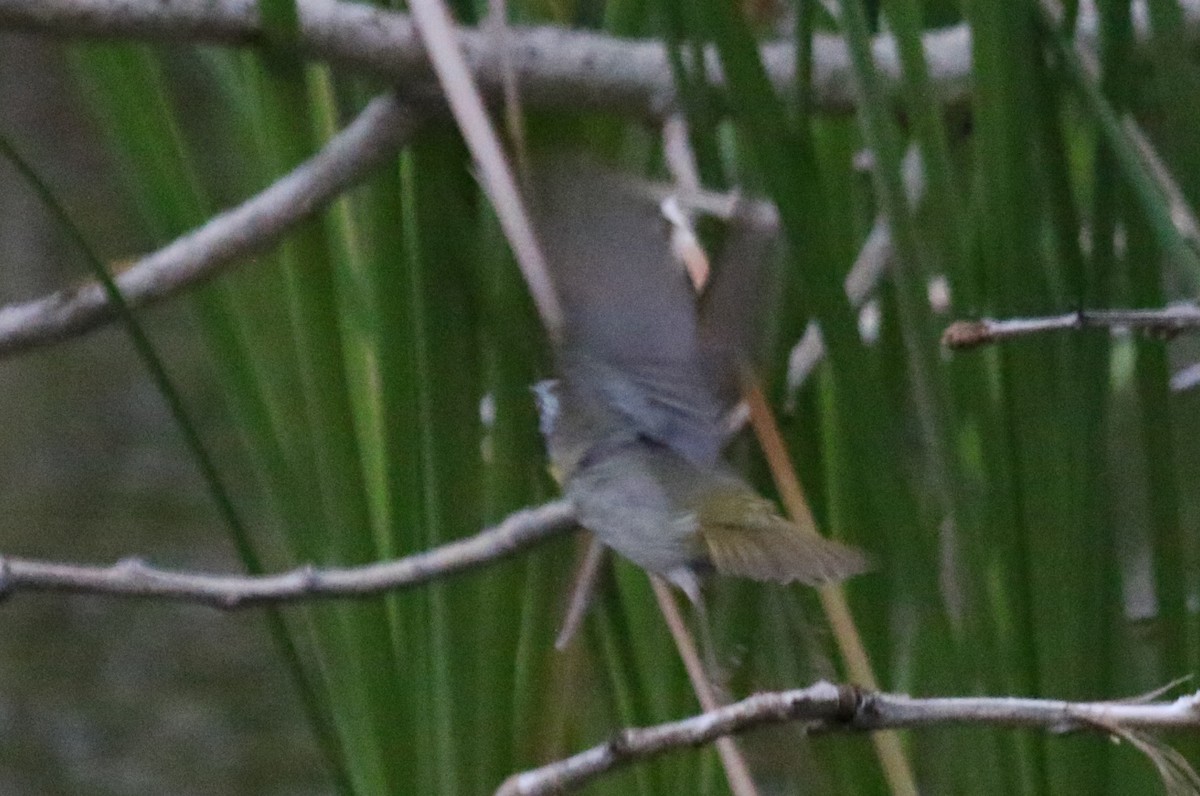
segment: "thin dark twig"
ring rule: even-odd
[[[942,343],[951,350],[967,350],[1026,336],[1057,331],[1076,331],[1086,329],[1133,329],[1169,338],[1181,333],[1197,331],[1200,327],[1200,307],[1190,304],[1182,304],[1159,309],[1121,309],[1080,311],[1053,316],[1027,318],[963,320],[955,321],[943,332]]]
[[[83,232],[36,170],[17,152],[6,138],[0,135],[0,151],[23,176],[81,251],[94,274],[96,286],[124,326],[129,339],[170,412],[228,531],[240,558],[252,577],[262,571],[261,558],[220,472],[159,352],[135,316],[113,277]],[[319,707],[311,677],[303,664],[281,616],[272,608],[265,613],[268,630],[292,676],[304,709],[309,716],[337,781],[345,781],[344,766],[336,750],[329,727]],[[3,584],[11,578],[11,568],[0,558],[0,596],[4,593]]]

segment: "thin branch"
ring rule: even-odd
[[[661,200],[660,212],[671,227],[671,249],[676,259],[685,270],[696,292],[702,293],[711,275],[710,263],[695,231],[691,208],[684,209],[675,194]],[[668,116],[663,122],[661,134],[666,165],[673,179],[677,192],[695,195],[704,191],[690,143],[686,119],[681,113]]]
[[[129,306],[135,308],[156,302],[219,274],[223,268],[273,244],[291,227],[320,210],[324,205],[365,177],[373,167],[398,150],[414,131],[418,119],[395,97],[387,94],[371,101],[358,117],[309,160],[242,205],[213,217],[204,225],[132,264],[114,279]],[[100,283],[91,281],[33,300],[0,307],[0,356],[10,355],[87,332],[114,319],[116,314]]]
[[[315,158],[259,196],[137,264],[117,281],[134,306],[160,299],[209,276],[221,266],[275,240],[287,226],[306,216],[356,180],[390,149],[398,147],[413,123],[396,106],[389,110],[397,119],[370,132],[388,112],[374,105]],[[494,67],[510,61],[528,104],[594,107],[637,114],[659,114],[671,104],[672,78],[660,44],[550,28],[512,28],[508,52],[499,52],[493,35],[462,28],[457,33],[468,64],[486,95],[499,96],[505,70]],[[251,45],[261,36],[256,3],[245,0],[0,0],[0,28],[64,35]],[[438,94],[423,47],[410,17],[357,4],[320,0],[301,0],[301,45],[307,55],[352,68],[366,69],[413,86],[426,85],[429,97]],[[89,285],[0,309],[0,355],[81,333],[111,318],[111,312],[98,285]],[[962,97],[969,82],[969,32],[962,26],[926,34],[925,43],[935,80],[942,74]],[[840,36],[816,40],[815,94],[830,107],[851,107],[845,92],[848,59]],[[764,58],[776,82],[782,86],[792,79],[792,45],[781,43],[764,48]],[[874,49],[881,73],[894,81],[899,71],[891,39],[879,38]],[[1088,6],[1080,15],[1078,42],[1094,39],[1095,14]],[[1200,30],[1200,0],[1183,3],[1190,30]],[[293,214],[286,212],[293,192],[300,199]],[[1138,30],[1144,35],[1147,26],[1140,20]],[[337,155],[350,162],[337,164]]]
[[[586,108],[643,116],[660,116],[671,107],[675,90],[664,47],[658,42],[621,39],[594,33],[514,26],[510,31],[511,63],[526,105]],[[0,28],[60,35],[249,46],[257,43],[262,35],[256,0],[0,0]],[[436,96],[436,89],[418,35],[409,16],[377,9],[364,4],[323,0],[299,0],[299,44],[305,57],[372,74]],[[971,90],[971,36],[965,24],[926,33],[922,38],[937,102],[947,104],[964,102]],[[823,110],[845,112],[854,108],[849,54],[840,36],[822,33],[813,38],[812,98]],[[482,31],[459,29],[458,34],[468,65],[488,98],[501,99],[505,72],[495,38]],[[773,83],[781,90],[793,83],[795,72],[795,46],[784,40],[763,47],[763,62]],[[889,95],[898,96],[901,70],[896,46],[889,35],[875,38],[872,51]],[[1096,41],[1097,16],[1090,2],[1080,11],[1077,38],[1090,44]],[[1181,0],[1189,38],[1200,31],[1200,0]],[[1149,28],[1143,2],[1136,2],[1134,17],[1139,38],[1146,39]],[[721,82],[715,56],[706,58],[712,82]]]
[[[495,527],[427,551],[399,559],[349,568],[318,569],[310,565],[280,574],[257,576],[221,575],[166,571],[154,568],[137,559],[127,559],[109,567],[81,566],[19,558],[0,557],[0,595],[7,596],[20,592],[49,591],[132,598],[150,598],[203,604],[227,611],[267,603],[278,603],[317,598],[362,598],[417,585],[471,569],[508,556],[574,526],[574,508],[564,499],[531,509],[516,512]]]
[[[987,319],[954,321],[943,333],[942,344],[952,350],[967,350],[1016,338],[1056,331],[1074,331],[1097,328],[1114,329],[1132,329],[1169,338],[1181,333],[1200,331],[1200,307],[1192,304],[1181,304],[1159,309],[1122,309],[1081,311],[1054,316],[997,320]]]
[[[618,730],[608,742],[554,763],[510,777],[497,791],[497,796],[536,796],[576,787],[614,769],[673,750],[705,744],[725,736],[761,726],[801,720],[820,730],[875,731],[885,728],[909,728],[962,724],[1038,728],[1057,733],[1084,730],[1119,736],[1138,729],[1200,728],[1200,693],[1165,702],[1140,703],[1118,702],[1074,703],[1056,700],[992,697],[940,698],[920,699],[821,682],[804,689],[757,694],[739,702],[683,720],[648,727]]]
[[[630,40],[586,32],[512,26],[508,40],[521,95],[527,106],[571,107],[613,111],[644,117],[661,115],[673,102],[675,90],[665,51],[660,42]],[[257,44],[262,34],[255,0],[0,0],[0,27],[64,35],[220,44],[242,46]],[[299,46],[307,57],[382,77],[435,97],[436,92],[426,55],[411,17],[362,4],[324,0],[299,0]],[[846,79],[850,63],[843,44],[834,36],[822,35],[815,42],[814,96],[819,104],[845,111],[854,107]],[[969,90],[970,41],[965,26],[931,33],[926,44],[944,54],[932,60],[949,68],[941,82],[946,102],[962,101]],[[488,98],[500,101],[504,90],[504,71],[495,38],[480,30],[459,29],[459,40],[470,67]],[[764,49],[765,63],[774,81],[781,86],[793,80],[794,55],[791,43],[777,43]],[[876,50],[883,69],[898,86],[899,61],[891,41],[880,40]],[[707,60],[714,79],[720,79],[715,57]]]

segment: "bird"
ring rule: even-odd
[[[870,566],[861,550],[804,530],[781,515],[773,503],[756,492],[723,458],[732,433],[730,419],[740,400],[743,370],[752,357],[756,310],[761,301],[762,242],[731,224],[716,271],[700,295],[674,259],[658,203],[638,182],[608,166],[575,154],[536,162],[527,186],[535,229],[563,308],[563,330],[554,352],[556,377],[535,385],[539,422],[553,473],[576,512],[578,522],[611,549],[648,572],[662,576],[697,602],[701,582],[712,573],[783,583],[826,584],[861,573]]]

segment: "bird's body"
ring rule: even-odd
[[[730,283],[740,274],[720,271],[708,288],[705,315],[683,271],[675,266],[654,205],[623,178],[584,162],[544,167],[536,184],[539,230],[565,310],[566,329],[557,353],[558,380],[538,386],[541,425],[555,473],[575,506],[580,524],[627,559],[693,593],[697,575],[711,570],[763,580],[817,584],[840,579],[864,570],[867,561],[859,551],[804,531],[782,517],[721,459],[729,434],[727,419],[737,402],[738,372],[748,358],[749,314],[758,300],[753,279],[744,272],[745,284]],[[705,327],[706,316],[719,318],[724,328]]]
[[[566,493],[575,506],[580,524],[596,531],[609,547],[645,569],[678,582],[682,569],[706,568],[708,560],[699,535],[699,520],[697,512],[679,509],[696,497],[694,477],[701,472],[663,446],[641,440],[631,440],[609,450],[599,450],[594,462],[588,460],[566,484]]]

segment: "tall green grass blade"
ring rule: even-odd
[[[426,509],[426,544],[434,544],[473,532],[482,522],[479,457],[480,434],[479,402],[482,396],[477,345],[473,242],[462,231],[470,228],[476,191],[467,167],[467,155],[458,139],[444,134],[425,137],[415,144],[407,164],[406,187],[413,195],[408,228],[413,241],[409,256],[414,290],[411,311],[419,332],[419,398]],[[468,700],[455,699],[457,694],[475,694],[465,658],[455,653],[466,641],[454,618],[474,615],[470,594],[455,592],[442,583],[429,589],[429,638],[437,727],[435,734],[440,793],[454,793],[465,786],[460,778],[472,770],[472,750],[460,742],[456,726],[469,726]]]
[[[1160,631],[1150,642],[1126,636],[1121,649],[1115,650],[1109,673],[1113,691],[1151,687],[1147,678],[1130,672],[1133,658],[1156,653],[1158,666],[1152,678],[1155,683],[1170,678],[1165,672],[1195,668],[1195,628],[1186,608],[1186,573],[1193,565],[1192,551],[1181,527],[1181,491],[1177,476],[1178,461],[1171,421],[1173,413],[1167,390],[1167,362],[1160,342],[1140,339],[1136,344],[1136,378],[1142,454],[1145,464],[1146,510]],[[1163,301],[1162,242],[1130,182],[1128,174],[1118,169],[1119,159],[1108,136],[1097,141],[1093,246],[1096,306],[1143,301],[1158,307]],[[1128,3],[1101,3],[1101,80],[1099,88],[1115,113],[1128,111],[1135,102],[1158,114],[1152,99],[1139,99],[1137,74],[1133,68],[1133,24]],[[1191,68],[1167,42],[1155,59],[1159,70],[1149,80],[1175,81],[1163,76]],[[1115,773],[1132,788],[1145,787],[1145,771],[1120,758],[1113,763]],[[1122,300],[1119,256],[1115,245],[1119,224],[1126,232],[1129,289]],[[1167,112],[1175,129],[1166,138],[1170,142],[1200,121],[1176,109]],[[1121,562],[1116,556],[1139,544],[1138,527],[1122,529],[1125,544],[1109,543],[1114,567]],[[1197,171],[1185,167],[1174,174],[1182,184],[1196,179]],[[1095,102],[1088,107],[1097,126],[1105,125]],[[1164,11],[1158,8],[1156,29],[1161,30]],[[1166,90],[1167,103],[1176,94]]]
[[[108,129],[109,138],[125,161],[124,171],[142,207],[143,215],[158,240],[166,240],[200,224],[206,217],[204,193],[190,167],[154,59],[144,51],[129,46],[83,47],[76,52],[77,72],[92,87],[90,92]],[[256,457],[281,510],[298,509],[297,517],[303,515],[302,502],[288,488],[292,480],[291,467],[279,445],[279,431],[266,398],[245,334],[235,317],[224,287],[216,284],[196,291],[195,303],[224,388],[251,442]],[[313,689],[312,675],[305,672],[280,616],[274,610],[267,615],[271,630],[289,665],[336,779],[344,789],[347,776],[329,729],[328,708]],[[263,570],[256,557],[243,561],[252,572]],[[240,551],[250,548],[249,538],[236,543]]]
[[[937,358],[939,348],[937,331],[931,322],[926,285],[933,274],[925,263],[918,244],[918,231],[904,191],[901,161],[903,155],[900,135],[876,76],[865,12],[861,0],[850,0],[844,4],[842,21],[850,51],[860,95],[860,113],[865,141],[873,154],[875,166],[872,170],[878,198],[889,223],[895,253],[894,264],[896,305],[899,311],[901,334],[905,339],[915,403],[930,461],[930,478],[940,497],[945,515],[953,516],[956,489],[953,483],[953,454],[949,437],[947,400],[938,376]],[[910,102],[922,99],[920,84],[909,88]],[[910,58],[906,65],[914,70],[924,57]],[[914,110],[925,110],[923,117],[931,114],[923,101]],[[936,138],[936,133],[927,130],[927,138]],[[921,46],[909,40],[908,49]],[[919,84],[919,74],[910,81]],[[925,120],[932,127],[937,121]]]
[[[1017,517],[997,517],[995,569],[988,583],[998,650],[1005,650],[1005,669],[1011,690],[1028,693],[1094,693],[1098,669],[1087,662],[1104,648],[1105,624],[1100,604],[1064,632],[1065,612],[1071,604],[1095,605],[1110,572],[1078,564],[1079,548],[1093,541],[1081,507],[1101,489],[1096,478],[1063,469],[1061,456],[1079,461],[1096,442],[1086,437],[1089,421],[1076,413],[1097,392],[1096,373],[1082,373],[1075,339],[1056,345],[1011,344],[998,352],[1001,395],[1000,429],[993,427],[984,437],[983,456],[1013,475],[1012,492],[993,499],[1017,507]],[[986,310],[1006,317],[1043,313],[1062,305],[1064,278],[1077,284],[1082,267],[1070,229],[1072,198],[1064,187],[1063,147],[1056,129],[1057,104],[1038,52],[1029,45],[1035,29],[1033,12],[1014,14],[1008,5],[979,3],[972,7],[977,93],[980,219],[982,262],[988,276],[981,282]],[[1095,747],[1066,747],[1021,739],[1011,744],[1023,791],[1034,792],[1096,787],[1102,780],[1103,763]],[[1058,257],[1044,246],[1042,219],[1048,215],[1059,243]],[[1043,211],[1043,196],[1064,204]],[[1031,128],[1030,115],[1044,115]]]
[[[1194,60],[1191,47],[1185,36],[1187,21],[1178,0],[1151,0],[1145,5],[1149,17],[1151,36],[1147,46],[1147,54],[1154,67],[1145,94],[1154,97],[1158,120],[1146,122],[1161,128],[1162,134],[1154,136],[1155,144],[1161,149],[1164,160],[1191,206],[1195,207],[1200,196],[1200,152],[1191,143],[1200,120],[1193,98],[1200,94],[1200,67]]]
[[[784,233],[792,248],[805,307],[820,320],[830,365],[839,423],[835,434],[826,439],[827,454],[842,448],[853,476],[839,483],[834,469],[829,489],[835,505],[829,513],[834,531],[845,529],[844,519],[875,546],[920,533],[913,498],[903,482],[903,469],[893,457],[899,455],[898,420],[865,404],[867,397],[882,394],[878,368],[860,342],[855,319],[845,295],[829,236],[832,220],[822,212],[824,194],[815,151],[808,128],[789,128],[781,104],[767,80],[753,36],[727,3],[710,1],[703,6],[709,34],[715,42],[729,89],[728,95],[734,118],[745,134],[768,193],[779,208]],[[881,682],[890,682],[889,638],[869,632],[864,636]],[[891,775],[898,788],[909,775],[895,770]],[[900,608],[900,601],[888,598],[880,602],[877,594],[874,603]],[[892,563],[886,547],[880,554],[880,565],[886,568]],[[876,464],[869,473],[859,469],[868,461]],[[862,495],[862,485],[869,483],[874,487]],[[872,587],[853,585],[851,592]],[[887,585],[904,588],[902,580]]]
[[[1113,284],[1118,271],[1115,237],[1121,207],[1128,202],[1112,149],[1099,136],[1096,142],[1092,173],[1090,257],[1086,265],[1083,284],[1076,288],[1081,306],[1112,306]],[[1119,677],[1129,642],[1121,632],[1124,624],[1124,607],[1121,603],[1117,520],[1114,516],[1115,501],[1106,497],[1094,503],[1087,515],[1098,532],[1098,553],[1108,574],[1105,584],[1106,620],[1111,638],[1120,641],[1100,662],[1106,693],[1119,693],[1123,685]],[[1118,107],[1125,107],[1132,83],[1129,62],[1133,40],[1132,26],[1127,3],[1106,2],[1098,5],[1100,16],[1099,55],[1101,66],[1101,91]],[[1111,430],[1112,397],[1111,372],[1112,347],[1108,340],[1098,336],[1096,340],[1083,342],[1084,372],[1101,367],[1103,372],[1092,413],[1097,428]],[[1134,791],[1127,768],[1110,757],[1108,770],[1114,791],[1124,782],[1129,793]]]
[[[591,636],[597,636],[602,655],[605,660],[614,718],[623,726],[639,726],[642,722],[655,721],[652,717],[661,711],[652,709],[652,697],[643,683],[645,679],[662,682],[664,672],[638,663],[632,654],[639,634],[629,626],[624,605],[625,601],[609,569],[602,576]],[[644,768],[632,774],[639,794],[652,794],[661,792],[667,770],[665,765]],[[669,781],[678,782],[673,776]]]
[[[0,152],[25,178],[83,253],[97,281],[103,286],[108,300],[114,307],[139,357],[147,369],[157,390],[164,399],[221,517],[234,542],[237,553],[251,574],[262,574],[266,569],[235,507],[230,493],[162,359],[128,306],[103,261],[49,187],[13,147],[6,137],[0,134]],[[268,609],[267,620],[270,632],[296,684],[299,695],[313,722],[314,730],[323,746],[330,742],[314,686],[292,641],[281,615],[274,609]],[[327,747],[335,779],[342,787],[345,783],[335,752]]]
[[[31,187],[82,253],[96,280],[102,285],[108,301],[113,305],[138,356],[146,368],[157,390],[166,403],[176,425],[179,429],[222,519],[230,531],[241,557],[251,564],[253,571],[263,572],[259,557],[233,503],[232,497],[220,473],[163,361],[141,325],[135,318],[104,262],[49,186],[32,166],[13,146],[7,137],[0,136],[0,152]]]
[[[374,543],[380,557],[391,558],[426,548],[420,429],[416,425],[418,372],[415,329],[407,299],[413,294],[404,229],[404,201],[397,161],[370,178],[347,204],[346,235],[341,235],[343,253],[338,267],[339,315],[346,348],[347,388],[354,403],[357,437],[374,524]],[[417,597],[395,596],[386,599],[392,651],[409,686],[396,689],[391,722],[407,740],[396,752],[392,765],[422,790],[433,788],[431,737],[420,717],[428,715],[430,703],[426,695],[429,661],[425,649],[414,641],[423,638],[424,612]]]
[[[1135,146],[1128,138],[1122,127],[1121,119],[1103,94],[1072,44],[1059,30],[1051,29],[1049,21],[1043,21],[1044,34],[1054,47],[1065,68],[1065,72],[1087,111],[1093,118],[1111,150],[1116,162],[1150,224],[1158,245],[1170,259],[1189,279],[1193,285],[1200,284],[1200,255],[1182,236],[1172,220],[1167,200]]]
[[[1150,535],[1153,557],[1160,678],[1164,681],[1172,680],[1171,672],[1191,672],[1194,635],[1187,605],[1188,593],[1185,566],[1189,546],[1180,523],[1175,447],[1170,422],[1172,416],[1168,393],[1169,371],[1164,345],[1161,340],[1139,339],[1135,345],[1135,371],[1145,466]],[[1131,303],[1141,306],[1163,306],[1164,300],[1158,254],[1143,219],[1131,214],[1125,217],[1129,243],[1128,266]]]
[[[544,718],[551,713],[547,684],[553,682],[560,657],[553,649],[555,631],[561,616],[563,577],[577,543],[565,540],[549,549],[534,551],[525,562],[506,563],[482,574],[474,597],[481,620],[473,644],[496,653],[479,658],[476,678],[480,685],[477,725],[484,728],[506,722],[511,726],[511,744],[497,743],[492,750],[481,750],[479,767],[480,789],[494,784],[496,773],[526,768],[536,763],[533,751],[544,744]],[[488,523],[500,519],[516,509],[545,498],[551,492],[530,386],[546,372],[544,351],[528,342],[540,338],[540,324],[519,272],[506,249],[500,227],[487,207],[478,210],[478,281],[481,307],[479,331],[484,390],[480,409],[481,426],[482,506]],[[496,602],[497,595],[508,595],[505,602]]]
[[[906,368],[893,367],[883,379],[893,393],[906,384],[920,428],[934,510],[926,513],[925,526],[959,534],[964,492],[958,472],[946,382],[940,365],[940,345],[927,298],[929,281],[936,272],[926,264],[919,242],[915,215],[905,195],[900,134],[875,73],[865,12],[859,1],[843,3],[842,25],[848,42],[860,97],[859,113],[865,140],[873,153],[875,190],[891,233],[894,255],[891,297],[897,316],[894,355],[884,357],[884,362],[906,362]],[[916,650],[953,648],[954,642],[938,579],[926,562],[937,561],[941,540],[931,533],[906,541],[907,558],[895,561],[907,573],[908,589],[923,608]],[[940,162],[939,183],[929,189],[947,191],[950,183],[938,121],[931,105],[925,79],[924,57],[915,25],[911,24],[912,9],[897,8],[894,16],[902,22],[897,34],[904,56],[906,94],[909,107],[923,128],[922,150],[932,153],[931,162]],[[964,684],[953,668],[916,652],[918,666],[935,682],[952,688]],[[953,216],[940,221],[948,226],[944,250],[955,251],[958,235]],[[903,394],[896,395],[894,413],[901,416],[905,408]],[[965,771],[977,770],[978,763],[969,763]],[[924,571],[931,573],[922,578],[913,574]]]
[[[319,219],[303,224],[281,245],[292,330],[318,495],[321,501],[323,524],[313,543],[321,547],[320,560],[357,564],[378,559],[378,549],[348,388],[334,259],[339,249]],[[405,736],[395,717],[401,713],[397,685],[403,674],[395,659],[391,625],[385,607],[376,603],[338,607],[322,626],[320,640],[326,652],[327,682],[338,691],[333,699],[345,754],[351,760],[356,789],[365,792],[393,792],[401,786],[403,776],[396,764],[403,756]],[[263,158],[268,174],[276,176],[295,166],[313,151],[320,117],[311,110],[309,78],[293,44],[297,22],[293,3],[286,1],[263,3],[262,10],[269,45],[258,62],[247,62],[247,72],[254,95]]]
[[[1072,699],[1085,699],[1106,689],[1106,666],[1096,662],[1110,646],[1110,621],[1119,609],[1116,602],[1119,586],[1116,570],[1106,558],[1105,528],[1091,522],[1095,505],[1102,504],[1108,492],[1103,469],[1106,454],[1103,404],[1109,371],[1099,340],[1082,336],[1058,340],[1049,350],[1057,357],[1056,371],[1059,393],[1058,423],[1062,448],[1058,454],[1087,465],[1063,472],[1057,534],[1041,534],[1042,540],[1053,540],[1038,553],[1039,603],[1066,596],[1082,615],[1064,626],[1065,616],[1051,617],[1059,624],[1056,631],[1045,628],[1039,642],[1048,652],[1043,656],[1042,692],[1060,694]],[[1086,269],[1079,243],[1081,223],[1070,179],[1070,153],[1061,121],[1065,117],[1060,79],[1047,68],[1036,72],[1035,132],[1047,205],[1044,214],[1052,242],[1048,258],[1053,266],[1055,292],[1065,304],[1069,295],[1079,295]],[[1051,761],[1056,792],[1064,792],[1079,788],[1098,790],[1105,786],[1108,749],[1099,743],[1064,749]]]
[[[1188,607],[1189,575],[1197,563],[1196,546],[1183,527],[1180,514],[1181,502],[1178,474],[1181,470],[1176,454],[1169,389],[1169,362],[1163,342],[1144,339],[1137,341],[1136,371],[1147,463],[1147,483],[1154,554],[1155,584],[1162,638],[1162,671],[1194,672],[1200,663],[1200,630]],[[1151,110],[1162,119],[1162,130],[1153,140],[1192,214],[1200,193],[1200,156],[1192,142],[1200,126],[1200,116],[1190,100],[1200,89],[1200,72],[1182,35],[1183,13],[1178,3],[1153,0],[1148,5],[1153,36],[1152,49],[1156,67],[1154,83],[1161,97]],[[1130,236],[1129,278],[1132,301],[1147,306],[1162,306],[1166,299],[1165,285],[1170,277],[1163,273],[1156,249]],[[1200,745],[1192,741],[1185,750],[1193,754],[1200,752]],[[1140,226],[1135,220],[1128,221],[1132,233]]]

